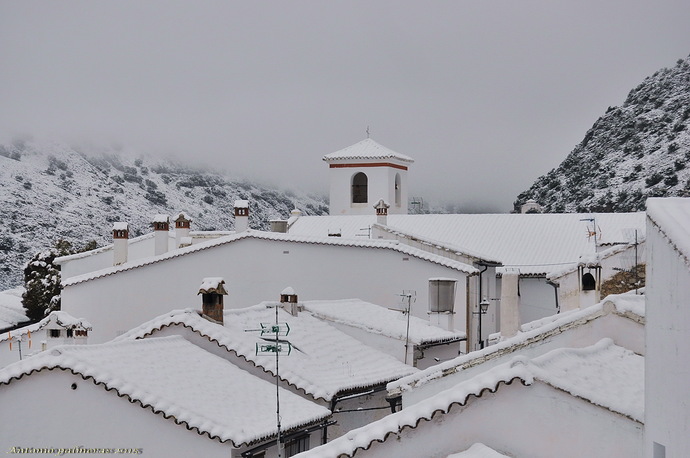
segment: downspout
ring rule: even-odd
[[[479,311],[478,319],[481,320],[481,311],[479,308],[479,304],[482,300],[482,274],[488,269],[489,265],[487,264],[482,264],[478,262],[477,264],[484,267],[484,269],[479,271],[479,277],[478,300],[478,313]],[[484,343],[481,334],[481,329],[479,329],[478,339],[481,343],[480,344],[480,349],[484,349]]]
[[[558,289],[559,285],[556,283],[552,281],[547,279],[546,283],[554,287],[555,301],[556,309],[558,314],[560,313],[560,309],[558,293]]]

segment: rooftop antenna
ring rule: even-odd
[[[256,355],[266,355],[275,354],[276,374],[276,419],[278,435],[277,440],[278,458],[282,458],[282,453],[281,444],[283,440],[281,432],[281,424],[279,388],[279,355],[287,356],[291,353],[292,345],[286,340],[280,340],[278,336],[288,336],[290,329],[288,323],[278,321],[278,309],[282,304],[269,304],[266,308],[275,308],[275,323],[260,323],[261,329],[245,330],[245,332],[260,331],[261,335],[270,334],[274,334],[274,339],[268,343],[256,343]]]
[[[597,226],[596,221],[594,217],[590,218],[579,219],[582,221],[592,222],[593,227],[592,227],[591,231],[588,226],[587,230],[588,234],[588,238],[594,237],[594,240],[595,251],[596,253],[598,244],[597,237]]]
[[[406,334],[405,341],[405,351],[404,362],[406,365],[408,360],[409,338],[410,314],[411,307],[411,303],[416,302],[416,290],[403,290],[402,294],[398,295],[402,298],[403,305],[403,310],[391,308],[391,310],[399,311],[407,316]]]
[[[368,125],[366,130],[367,138],[371,137],[370,136],[370,132],[369,127]]]

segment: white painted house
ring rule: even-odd
[[[87,320],[76,318],[63,311],[54,311],[39,322],[9,331],[0,334],[0,368],[9,364],[50,349],[56,346],[68,344],[81,345],[88,343],[88,336],[93,327]]]
[[[645,381],[646,385],[644,458],[664,458],[690,456],[690,387],[689,383],[690,367],[690,198],[657,198],[647,200],[647,287],[646,292],[648,304],[646,333],[647,347]]]
[[[24,288],[15,288],[0,292],[0,332],[15,328],[20,325],[29,321],[22,303],[22,296],[24,292]]]
[[[135,328],[117,339],[121,341],[166,336],[180,336],[209,352],[229,361],[258,378],[274,383],[277,375],[283,388],[331,410],[336,423],[323,431],[323,441],[337,437],[352,429],[362,426],[380,418],[391,412],[391,407],[386,400],[386,383],[418,371],[391,356],[364,344],[304,311],[304,306],[295,299],[294,303],[287,299],[282,303],[268,302],[244,309],[224,310],[222,321],[213,321],[191,309],[174,311],[160,316]],[[276,322],[290,332],[279,336],[279,345],[285,346],[277,364],[274,353],[260,351],[262,345],[272,345],[276,334],[268,332],[262,335],[261,330],[270,329]]]
[[[0,440],[7,453],[23,453],[22,448],[49,449],[49,455],[96,454],[98,449],[113,449],[102,453],[170,457],[277,457],[276,386],[261,379],[179,337],[165,337],[90,345],[58,347],[0,369],[0,405],[11,414],[0,430]],[[286,390],[278,389],[281,405],[281,435],[285,440],[285,455],[290,456],[320,443],[319,431],[329,419],[330,411]],[[10,451],[16,445],[20,450]]]

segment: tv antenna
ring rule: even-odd
[[[401,312],[407,316],[406,332],[405,343],[405,350],[404,363],[407,364],[408,357],[409,343],[409,334],[410,318],[411,304],[416,302],[416,290],[403,290],[402,294],[399,295],[401,298],[403,309],[399,309],[391,308],[393,310]]]

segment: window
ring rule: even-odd
[[[352,183],[352,203],[368,203],[368,179],[365,173],[359,172],[353,176]]]
[[[73,337],[74,333],[73,334],[73,329],[67,329],[66,332],[66,337],[70,338]]]
[[[294,439],[287,442],[285,446],[285,456],[290,457],[309,449],[309,436],[305,435]]]
[[[401,205],[401,181],[400,174],[396,173],[394,184],[395,198],[395,205],[398,207],[402,206]]]
[[[585,273],[582,277],[582,288],[584,291],[588,291],[595,290],[596,288],[596,282],[594,276],[590,273]]]
[[[88,331],[86,330],[76,330],[75,332],[75,336],[80,337],[84,337],[88,336]]]
[[[60,329],[50,329],[49,332],[49,336],[52,338],[59,338],[61,334]]]

